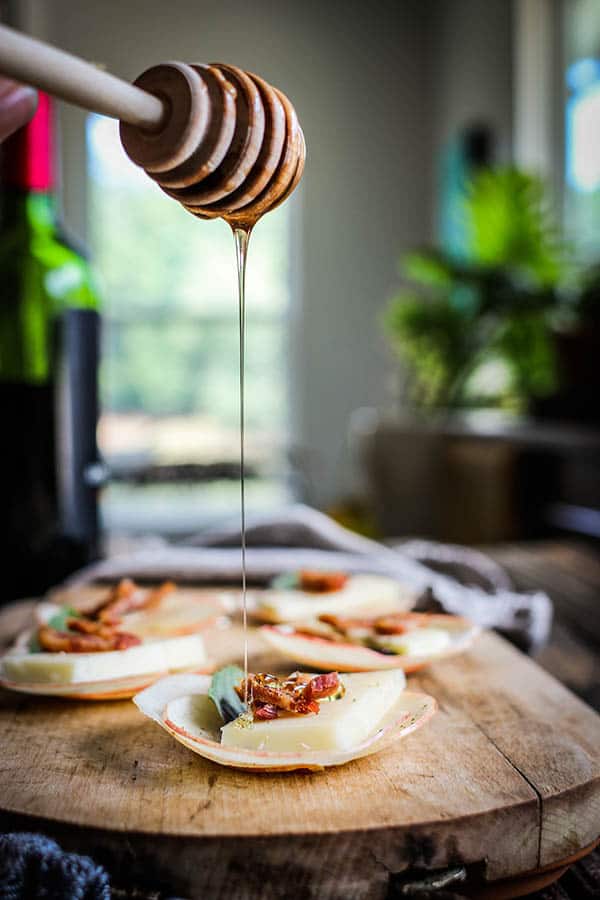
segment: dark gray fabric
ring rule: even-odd
[[[0,834],[0,900],[110,900],[110,889],[108,876],[104,869],[96,864],[88,857],[64,852],[55,841],[39,834],[21,833]]]

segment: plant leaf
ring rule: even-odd
[[[437,289],[444,289],[451,286],[456,275],[455,267],[452,261],[436,250],[423,250],[421,251],[413,251],[405,256],[403,262],[403,268],[405,275],[414,281],[422,285]]]
[[[50,627],[59,631],[68,631],[67,620],[71,618],[80,618],[81,614],[73,607],[63,606],[56,614],[50,618],[46,624]],[[29,642],[28,648],[31,653],[41,652],[42,649],[39,643],[36,629]]]
[[[460,399],[457,392],[475,360],[474,331],[469,312],[453,306],[450,297],[441,296],[427,299],[417,294],[405,291],[390,302],[385,319],[385,325],[399,354],[410,366],[413,376],[413,399],[419,406],[433,408],[452,405]]]
[[[470,230],[471,240],[470,254],[473,261],[485,266],[500,267],[518,272],[536,286],[556,285],[564,275],[566,250],[553,219],[544,182],[538,177],[511,167],[482,171],[475,175],[467,188],[464,204],[464,213]]]
[[[244,672],[239,666],[229,665],[217,671],[212,678],[208,694],[215,705],[225,724],[235,719],[246,711],[246,707],[235,691],[235,687],[244,679]]]

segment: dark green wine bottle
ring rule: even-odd
[[[51,100],[41,93],[35,118],[2,145],[0,152],[0,414],[2,423],[0,445],[0,544],[4,561],[2,603],[16,597],[40,593],[96,554],[98,534],[96,486],[87,482],[98,458],[96,445],[98,337],[99,331],[98,304],[86,259],[63,235],[57,223],[55,207]]]

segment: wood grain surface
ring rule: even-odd
[[[0,693],[0,827],[40,827],[78,850],[92,850],[112,871],[123,869],[181,896],[211,898],[254,898],[317,897],[321,900],[386,898],[391,878],[404,871],[463,863],[489,882],[555,863],[594,841],[600,832],[600,717],[540,668],[496,635],[484,634],[468,655],[438,664],[410,679],[411,689],[423,689],[439,700],[440,712],[426,727],[382,754],[318,774],[254,775],[220,768],[195,756],[142,716],[130,702],[84,703]],[[215,659],[240,658],[241,629],[212,632],[207,643]],[[256,669],[280,668],[254,632],[251,637],[251,666]],[[23,606],[0,616],[0,634],[21,626]]]
[[[507,570],[520,590],[546,590],[554,605],[554,621],[550,640],[536,657],[536,661],[600,712],[600,618],[598,614],[600,603],[600,554],[597,547],[578,540],[555,540],[501,545],[484,549]]]

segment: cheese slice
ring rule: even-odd
[[[124,650],[93,653],[24,653],[20,651],[12,651],[5,655],[0,663],[0,671],[7,680],[15,682],[66,684],[94,681],[202,667],[206,664],[206,653],[201,635],[194,634],[169,639],[150,641]]]
[[[386,714],[398,700],[405,686],[405,677],[402,669],[345,675],[341,680],[346,691],[341,699],[325,699],[320,702],[320,713],[301,716],[289,714],[267,721],[250,721],[242,716],[221,728],[221,744],[228,746],[258,750],[288,752],[312,749],[317,750],[344,750],[357,746],[373,734]]]
[[[347,615],[362,610],[371,615],[375,615],[401,611],[409,608],[414,600],[413,593],[393,579],[384,576],[368,575],[356,575],[350,577],[342,589],[330,592],[315,593],[292,589],[287,590],[269,589],[257,597],[256,613],[259,618],[274,623],[296,621],[325,614]]]
[[[136,635],[145,640],[149,638],[165,638],[199,632],[211,625],[225,622],[224,615],[224,606],[217,594],[212,595],[207,592],[202,594],[193,590],[179,589],[163,597],[158,607],[125,614],[122,621],[122,630]]]
[[[440,652],[450,646],[452,639],[447,629],[430,627],[419,627],[400,635],[378,635],[372,639],[371,643],[375,648],[390,651],[394,653],[413,657],[431,656]]]

